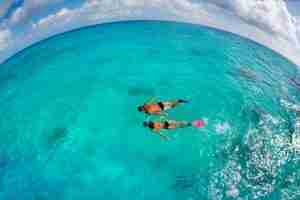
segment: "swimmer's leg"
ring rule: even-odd
[[[179,128],[183,128],[192,126],[192,123],[187,121],[182,121],[178,123],[179,125],[178,126]]]
[[[177,99],[179,100],[176,100],[168,102],[164,102],[165,110],[167,110],[175,107],[179,104],[184,104],[190,102],[187,100],[181,99]]]

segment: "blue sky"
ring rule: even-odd
[[[300,65],[300,1],[294,0],[287,1],[279,0],[0,0],[0,62],[27,46],[32,44],[51,35],[88,25],[112,21],[135,19],[156,19],[180,21],[202,24],[233,32],[252,39],[273,49]]]

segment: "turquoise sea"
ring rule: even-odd
[[[196,25],[155,21],[133,21],[98,25],[61,34],[38,43],[17,54],[0,65],[0,199],[7,200],[105,200],[152,200],[156,199],[171,200],[250,200],[254,199],[273,200],[300,200],[300,118],[297,111],[300,107],[300,90],[289,79],[300,81],[300,74],[296,65],[274,52],[251,41],[229,33]],[[180,98],[190,100],[188,104],[179,106],[169,112],[169,119],[183,120],[206,119],[207,125],[202,129],[189,128],[162,132],[172,138],[166,142],[141,125],[147,117],[137,111],[137,107],[153,98],[163,100]]]

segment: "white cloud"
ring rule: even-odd
[[[63,1],[64,0],[53,0],[49,1],[45,0],[25,0],[22,6],[18,8],[13,12],[9,22],[13,25],[17,25],[25,20],[30,20],[31,17],[36,11],[51,5],[53,5]]]
[[[27,14],[25,9],[22,7],[17,8],[16,10],[12,15],[10,20],[12,24],[13,22],[13,24],[17,23],[26,17]]]
[[[238,17],[245,22],[258,28],[262,30],[270,33],[277,38],[284,39],[291,43],[299,45],[299,38],[297,38],[296,29],[296,25],[292,15],[288,11],[286,3],[282,0],[210,0],[204,2],[216,5],[220,7]],[[197,4],[201,4],[200,1],[196,1],[188,0],[193,2],[199,2]]]
[[[0,51],[2,51],[6,50],[6,49],[9,45],[11,41],[11,32],[7,29],[3,29],[1,30],[0,28]]]
[[[297,21],[297,35],[299,39],[300,37],[300,16],[299,19]]]
[[[281,0],[263,0],[265,1],[257,0],[251,0],[253,1],[245,0],[234,0],[231,6],[237,14],[239,16],[245,21],[257,26],[263,30],[268,31],[273,33],[277,36],[287,40],[297,45],[300,44],[296,35],[296,26],[292,16],[290,14],[287,9],[286,3]]]
[[[57,13],[49,15],[47,17],[40,19],[37,23],[33,23],[33,26],[35,29],[40,28],[49,28],[49,26],[51,26],[59,24],[63,24],[67,23],[74,17],[76,13],[72,10],[65,8],[62,9],[57,12]]]

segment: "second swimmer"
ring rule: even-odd
[[[150,128],[153,131],[158,134],[164,139],[169,139],[166,136],[160,133],[161,129],[171,129],[182,128],[192,126],[192,123],[185,121],[184,121],[166,120],[164,121],[147,121],[143,122],[143,126],[146,127]]]
[[[159,132],[163,129],[168,129],[166,130],[173,129],[189,127],[202,128],[206,125],[205,124],[204,120],[198,119],[200,120],[195,120],[191,122],[185,121],[166,120],[164,121],[147,121],[143,122],[143,126],[149,128],[153,131],[158,134],[164,139],[168,139],[169,138]]]

